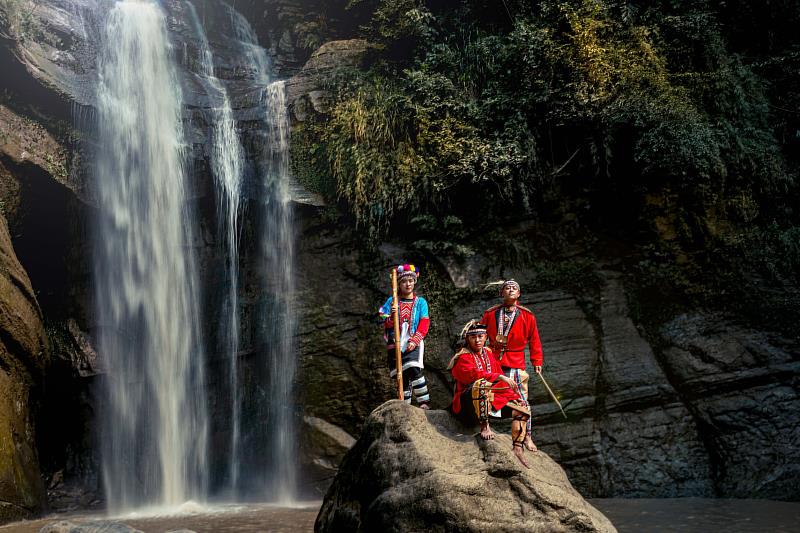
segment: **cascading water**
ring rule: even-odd
[[[256,35],[251,26],[245,17],[228,4],[224,4],[229,14],[234,35],[240,46],[243,55],[245,59],[244,63],[249,71],[247,74],[256,82],[264,84],[269,83],[270,78],[269,74],[270,70],[268,57],[264,48],[259,45]]]
[[[243,151],[238,136],[228,93],[214,73],[213,56],[206,36],[194,6],[187,3],[200,46],[199,50],[201,73],[206,79],[214,98],[219,99],[219,105],[212,110],[214,115],[212,134],[212,168],[216,185],[218,232],[219,240],[225,250],[227,258],[224,295],[220,312],[219,337],[222,351],[229,358],[230,414],[230,456],[228,468],[229,485],[234,494],[238,487],[241,464],[239,460],[241,400],[238,363],[240,322],[238,292],[239,288],[239,224]]]
[[[272,295],[273,302],[266,337],[274,340],[271,346],[271,364],[269,395],[270,420],[274,428],[271,434],[268,492],[278,502],[288,503],[296,498],[296,481],[294,464],[295,442],[293,404],[293,385],[296,363],[294,335],[296,328],[296,319],[294,306],[294,246],[293,217],[289,187],[289,126],[286,101],[285,81],[278,81],[269,85],[265,92],[265,103],[268,126],[269,147],[265,185],[267,202],[264,208],[264,237],[262,244],[268,276],[267,280],[268,294]]]
[[[266,420],[259,422],[268,424],[263,436],[267,441],[266,471],[262,479],[266,484],[267,495],[271,500],[286,503],[294,501],[297,493],[295,470],[296,445],[293,389],[296,361],[294,336],[296,329],[294,302],[294,239],[289,184],[289,126],[284,81],[270,82],[269,65],[266,53],[258,44],[254,31],[243,16],[228,6],[235,38],[240,44],[250,77],[257,83],[266,85],[261,94],[266,129],[264,158],[259,165],[263,188],[260,192],[262,219],[261,252],[265,273],[263,277],[263,304],[259,315],[267,368],[268,387],[263,401],[266,405]]]
[[[95,308],[101,325],[97,340],[109,367],[102,425],[102,468],[108,505],[111,512],[147,505],[177,505],[189,499],[202,498],[206,491],[207,420],[204,394],[203,355],[198,308],[199,294],[192,249],[194,221],[186,200],[183,158],[182,97],[167,36],[165,14],[156,2],[125,0],[115,3],[108,14],[98,64],[100,78],[97,90],[98,147],[96,172],[98,219],[95,255]]]

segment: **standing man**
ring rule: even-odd
[[[504,302],[487,309],[483,315],[481,322],[487,325],[487,332],[491,349],[500,361],[504,374],[516,382],[522,395],[522,400],[528,403],[528,387],[529,375],[526,370],[524,349],[529,344],[531,361],[537,375],[542,373],[543,355],[535,316],[530,310],[518,304],[521,292],[519,284],[513,279],[500,282],[500,296]],[[526,436],[524,445],[530,452],[538,449],[533,441],[531,431],[532,427],[531,418],[528,418]]]

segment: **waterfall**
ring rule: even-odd
[[[296,329],[296,314],[294,300],[294,237],[289,185],[289,125],[284,81],[270,81],[269,63],[265,50],[259,45],[254,31],[246,19],[231,7],[227,5],[235,39],[239,42],[248,72],[247,76],[263,86],[260,101],[264,108],[265,137],[265,153],[258,165],[262,182],[259,198],[261,221],[261,263],[264,267],[262,307],[259,313],[263,350],[266,360],[267,391],[264,399],[266,420],[258,422],[269,424],[261,435],[266,441],[262,444],[266,449],[266,470],[261,477],[269,500],[286,503],[295,500],[297,493],[295,471],[296,451],[293,380],[295,375],[296,359],[294,336]]]
[[[199,294],[193,252],[193,218],[186,201],[181,93],[168,40],[164,13],[156,2],[125,0],[115,3],[108,14],[98,60],[97,115],[98,148],[96,170],[98,218],[95,253],[95,304],[99,323],[98,346],[109,367],[102,417],[102,470],[109,510],[114,512],[144,505],[174,505],[205,495],[207,430],[203,367],[204,360],[198,310]]]
[[[187,4],[200,45],[200,59],[201,73],[207,80],[214,97],[218,98],[220,105],[214,109],[214,124],[212,130],[212,171],[215,177],[217,205],[218,235],[227,258],[224,295],[220,311],[219,336],[222,351],[229,358],[230,414],[230,451],[228,465],[229,484],[234,494],[238,488],[240,473],[241,394],[239,380],[239,336],[240,322],[238,292],[239,288],[239,224],[243,150],[237,134],[229,97],[225,88],[214,73],[213,56],[206,36],[194,7],[191,3]]]
[[[271,365],[269,394],[270,420],[275,430],[271,432],[268,494],[278,501],[286,503],[296,499],[295,459],[296,447],[294,426],[296,422],[292,408],[294,403],[293,386],[296,363],[294,335],[296,328],[296,321],[294,305],[294,243],[293,218],[289,190],[289,126],[286,99],[285,82],[278,81],[269,85],[265,92],[265,104],[268,127],[268,152],[265,178],[264,235],[262,244],[267,270],[267,292],[273,296],[273,303],[266,332],[268,339],[272,339],[271,348]]]
[[[265,84],[270,82],[270,71],[269,62],[265,49],[259,45],[255,32],[252,27],[244,16],[228,4],[224,4],[229,14],[235,38],[238,42],[241,48],[248,70],[247,76],[251,78],[258,83]]]

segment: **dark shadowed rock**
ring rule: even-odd
[[[357,442],[350,434],[341,428],[322,419],[311,416],[303,416],[303,423],[300,459],[304,477],[316,495],[322,496],[329,486],[345,454]]]
[[[662,328],[662,335],[669,344],[665,349],[663,360],[681,395],[687,399],[703,433],[709,454],[714,458],[714,480],[720,493],[733,497],[757,497],[775,499],[800,499],[800,412],[800,347],[797,342],[777,335],[744,327],[719,316],[697,313],[678,316]]]
[[[20,264],[14,252],[5,219],[0,215],[0,522],[26,517],[42,509],[45,493],[40,473],[34,438],[33,421],[28,407],[30,391],[35,379],[40,376],[46,362],[45,339],[40,310],[26,273]]]
[[[423,411],[394,399],[382,405],[371,414],[356,445],[348,453],[324,501],[315,525],[316,532],[353,531],[593,531],[613,532],[615,528],[608,519],[588,503],[572,487],[562,469],[546,453],[528,454],[531,469],[522,468],[512,454],[510,436],[500,435],[493,441],[480,441],[469,428],[464,428],[446,411]]]
[[[68,173],[68,154],[65,148],[43,127],[30,119],[20,116],[4,105],[0,105],[0,168],[0,199],[6,219],[13,222],[20,208],[21,194],[20,180],[11,170],[3,171],[5,167],[23,167],[34,168],[49,176],[57,183],[77,191],[78,185],[70,180]],[[4,158],[7,164],[1,163]]]
[[[348,450],[355,444],[356,440],[348,433],[341,428],[316,417],[306,416],[303,419],[304,431],[308,432],[308,438],[314,450],[314,463],[320,467],[334,472]]]
[[[373,409],[392,396],[392,383],[389,379],[381,327],[376,318],[378,308],[386,297],[378,286],[382,265],[373,259],[368,261],[359,253],[353,235],[303,217],[304,227],[301,234],[297,259],[299,315],[297,339],[300,356],[297,381],[306,413],[340,427],[352,434],[356,434],[364,420]]]

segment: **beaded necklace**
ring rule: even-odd
[[[505,308],[500,309],[500,311],[497,315],[497,331],[506,339],[515,320],[518,312],[518,308],[514,305],[514,310],[509,314],[507,313]]]
[[[479,371],[483,372],[485,366],[485,372],[492,373],[491,363],[486,354],[485,348],[482,348],[479,354],[477,354],[471,350],[470,351],[473,357],[475,364],[479,370]]]

